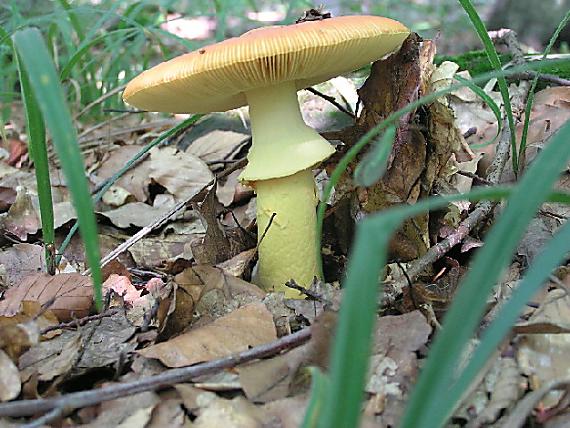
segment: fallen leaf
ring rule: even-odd
[[[0,402],[10,401],[17,397],[20,393],[21,389],[21,384],[19,372],[17,367],[6,353],[0,349],[0,373],[3,373],[0,377]]]
[[[18,284],[28,275],[40,272],[44,269],[45,265],[44,250],[42,246],[32,244],[23,243],[16,244],[4,251],[0,252],[0,265],[4,266],[6,273],[5,277],[6,281],[6,285],[11,285]]]
[[[245,428],[257,428],[261,426],[260,415],[260,410],[246,400],[242,397],[237,397],[231,400],[219,398],[211,402],[204,408],[200,409],[200,413],[194,422],[194,428],[215,428],[222,427]]]
[[[0,186],[0,212],[4,212],[8,210],[16,200],[17,193],[15,189],[7,187]],[[233,198],[233,193],[232,196]]]
[[[231,155],[236,154],[239,150],[249,139],[249,135],[242,133],[232,131],[220,130],[214,130],[204,135],[199,137],[192,141],[186,150],[186,153],[191,154],[198,157],[205,162],[223,161],[232,159]]]
[[[150,225],[170,210],[176,204],[170,195],[158,195],[154,202],[153,206],[140,202],[136,202],[128,203],[118,208],[99,213],[108,218],[116,226],[120,228],[127,228],[132,226],[141,227],[145,227]]]
[[[530,383],[533,390],[537,390],[544,384],[561,379],[566,379],[570,377],[570,366],[568,362],[568,355],[570,351],[570,333],[560,334],[530,334],[522,335],[518,346],[517,357],[521,371],[529,377]],[[527,324],[527,329],[531,328],[536,321],[534,328],[541,324],[548,327],[552,331],[567,331],[570,324],[570,297],[562,290],[554,290],[549,292],[547,297],[538,310],[532,315]],[[546,395],[543,402],[544,406],[551,407],[557,403],[561,394],[552,392]]]
[[[270,312],[260,303],[253,303],[242,307],[208,325],[191,330],[187,333],[170,340],[139,351],[140,354],[148,358],[156,358],[169,367],[183,367],[197,363],[227,356],[276,339],[276,332]]]
[[[115,183],[115,185],[125,190],[134,196],[138,202],[145,202],[148,198],[148,187],[151,180],[149,176],[150,168],[150,162],[147,160],[132,168],[120,177]],[[140,145],[124,145],[115,150],[110,153],[109,157],[102,162],[102,166],[96,172],[97,176],[101,182],[111,177],[118,171],[144,147]]]
[[[21,378],[25,381],[36,373],[40,381],[48,381],[71,370],[76,362],[81,346],[82,341],[80,332],[75,331],[64,331],[61,335],[45,342],[41,342],[30,349],[19,358],[19,368],[21,372]]]
[[[4,296],[4,300],[0,302],[0,315],[13,316],[20,312],[23,301],[33,301],[43,305],[54,300],[49,309],[62,321],[68,321],[74,318],[86,316],[91,308],[93,295],[91,278],[77,273],[59,274],[52,276],[44,273],[29,275],[17,285],[7,290]]]
[[[103,284],[104,294],[112,290],[113,291],[123,298],[125,303],[129,305],[134,305],[141,297],[142,290],[137,290],[131,282],[130,277],[115,274],[111,274]]]
[[[21,186],[17,187],[17,195],[14,203],[9,209],[6,217],[3,218],[1,224],[1,229],[6,232],[16,237],[22,241],[26,241],[29,235],[35,234],[41,228],[41,223],[37,212],[33,205],[31,196],[27,189]]]
[[[181,200],[192,197],[208,184],[213,178],[213,174],[205,163],[197,157],[188,153],[181,152],[177,152],[175,147],[164,147],[159,149],[157,148],[152,149],[150,153],[150,168],[149,177],[159,184],[166,188],[177,200]]]
[[[135,327],[128,321],[123,312],[119,311],[112,316],[103,318],[99,321],[89,323],[81,328],[82,335],[90,340],[83,340],[83,352],[81,358],[77,363],[77,368],[98,368],[112,365],[131,352],[136,348],[137,344],[132,341],[128,341],[133,335],[135,331]]]

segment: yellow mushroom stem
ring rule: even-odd
[[[309,286],[314,276],[318,276],[320,270],[315,242],[316,215],[315,211],[317,202],[314,179],[311,168],[334,153],[334,148],[314,130],[304,123],[299,106],[295,82],[284,82],[279,84],[246,92],[250,113],[253,143],[248,156],[249,162],[240,179],[253,185],[257,194],[258,239],[262,239],[259,249],[259,269],[254,281],[267,290],[284,291],[287,297],[301,297],[297,291],[287,288],[284,283],[291,279],[304,286]]]
[[[315,245],[316,231],[316,206],[317,200],[314,180],[311,170],[304,170],[290,176],[256,182],[255,186],[257,194],[257,217],[259,238],[261,242],[258,249],[260,262],[255,282],[267,289],[272,290],[284,291],[287,298],[301,297],[299,292],[284,286],[286,281],[293,279],[299,284],[309,286],[314,277],[319,275],[317,252]]]

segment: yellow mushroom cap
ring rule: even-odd
[[[285,26],[264,27],[247,32],[241,36],[208,46],[160,64],[140,74],[127,85],[122,98],[128,103],[144,110],[180,113],[204,113],[227,110],[248,104],[244,93],[250,90],[293,80],[298,90],[353,70],[378,59],[398,49],[410,32],[403,24],[387,18],[375,16],[344,16],[334,18],[306,22]]]

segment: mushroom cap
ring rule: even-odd
[[[244,93],[249,90],[295,80],[296,88],[301,89],[353,70],[378,59],[399,48],[410,32],[403,24],[388,18],[373,16],[343,16],[316,21],[310,21],[284,26],[265,27],[249,31],[240,36],[214,44],[159,64],[136,77],[126,87],[122,98],[128,103],[144,110],[178,113],[204,113],[229,110],[248,104]]]

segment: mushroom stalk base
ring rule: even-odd
[[[286,177],[260,181],[256,182],[258,235],[261,241],[258,248],[260,261],[258,272],[253,281],[268,291],[284,291],[287,298],[297,298],[302,297],[298,291],[285,287],[286,282],[293,279],[300,285],[308,287],[315,276],[319,277],[317,254],[315,250],[316,230],[316,208],[317,201],[316,190],[312,171],[308,169]]]

